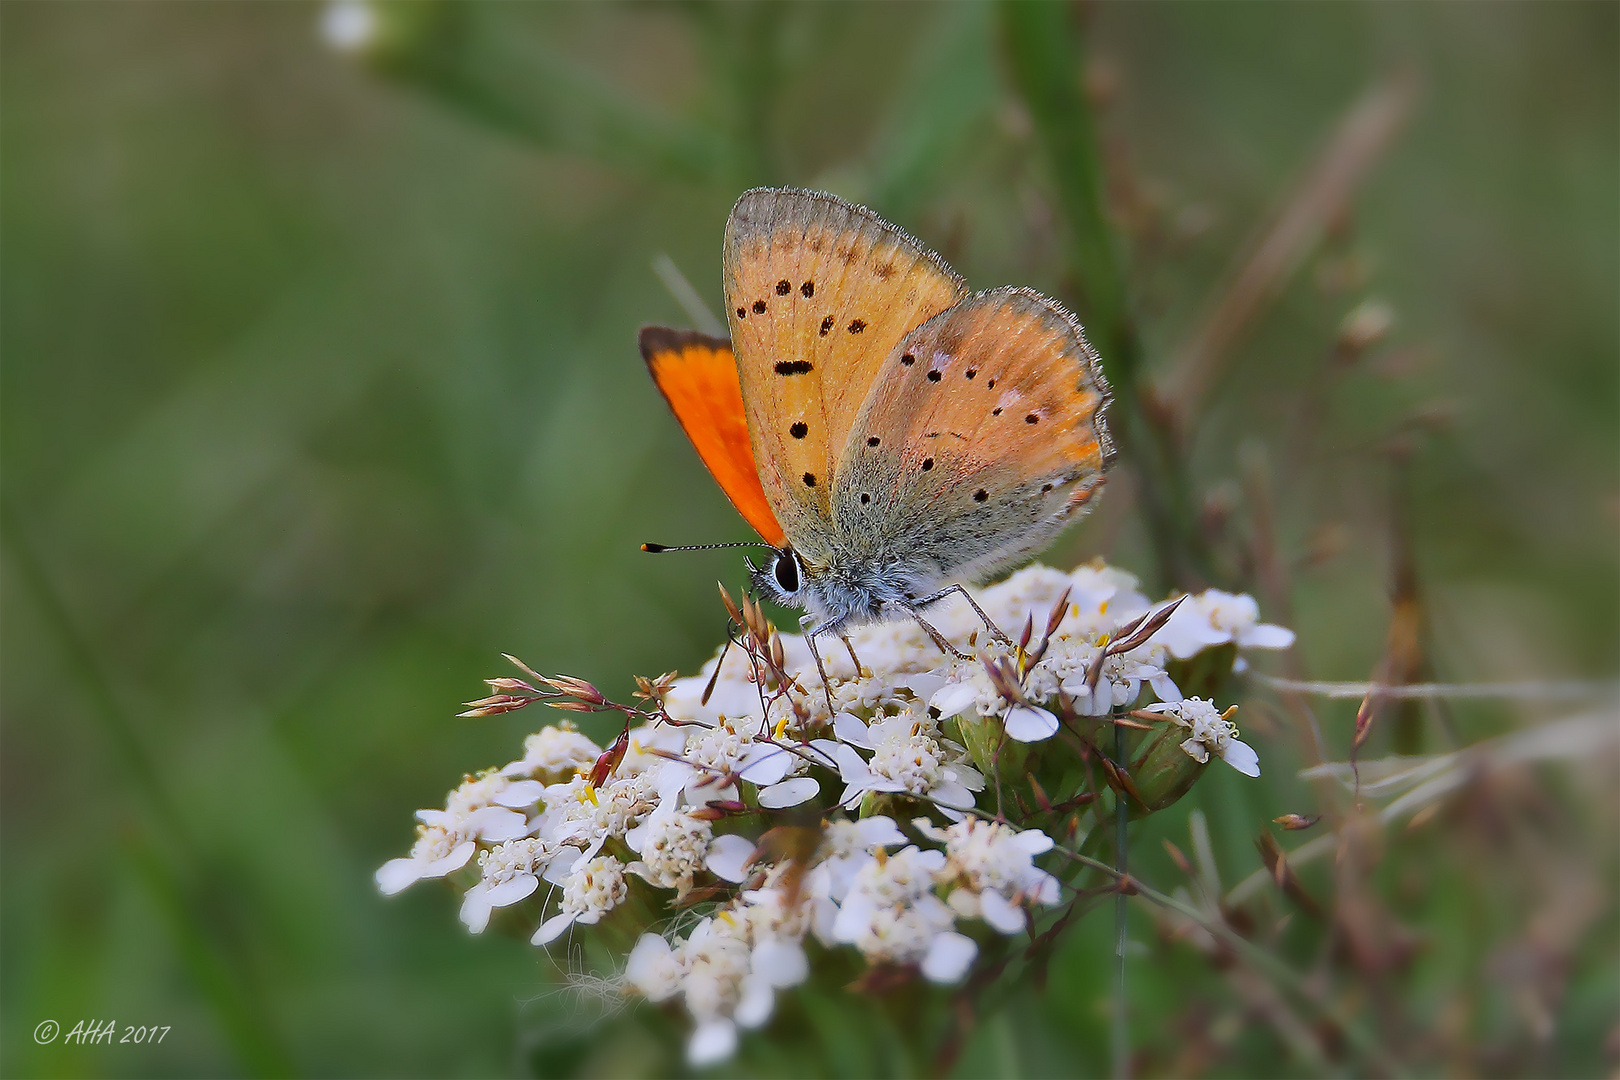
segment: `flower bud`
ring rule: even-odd
[[[999,770],[1002,782],[1010,784],[1022,781],[1028,756],[1031,748],[1029,744],[1006,737],[1002,719],[997,716],[980,716],[975,708],[969,710],[954,720],[959,729],[962,744],[967,748],[975,766],[987,779],[993,780]]]
[[[1200,763],[1182,748],[1188,729],[1173,722],[1158,724],[1147,734],[1132,761],[1131,772],[1140,800],[1140,806],[1133,806],[1133,816],[1156,812],[1172,805],[1188,792],[1207,766],[1207,762]]]

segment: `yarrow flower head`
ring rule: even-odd
[[[475,717],[543,704],[612,718],[605,746],[567,722],[544,726],[525,741],[521,758],[463,781],[438,809],[421,810],[415,846],[377,871],[380,891],[391,894],[423,879],[446,879],[462,894],[461,919],[471,932],[520,926],[535,946],[553,949],[578,934],[640,932],[632,949],[601,976],[628,996],[682,1003],[692,1022],[686,1057],[697,1068],[734,1054],[743,1032],[768,1022],[780,994],[818,976],[805,939],[865,962],[872,977],[954,985],[967,977],[987,940],[1041,931],[1069,889],[1100,887],[1074,854],[1079,835],[1055,842],[1074,808],[1130,790],[1131,757],[1113,764],[1117,725],[1154,728],[1127,737],[1173,752],[1153,810],[1181,796],[1212,755],[1256,776],[1259,758],[1210,700],[1181,696],[1175,666],[1215,647],[1277,648],[1292,641],[1290,632],[1261,623],[1250,598],[1212,592],[1154,606],[1127,573],[1096,563],[1067,574],[1037,565],[974,594],[985,620],[966,604],[941,603],[928,617],[961,655],[945,655],[915,622],[855,627],[844,650],[824,651],[825,682],[802,636],[778,634],[755,602],[725,600],[738,636],[692,677],[640,680],[639,704],[616,704],[589,683],[519,667],[524,677],[489,680],[495,696],[468,703]],[[1108,786],[1086,787],[1080,754],[1116,770]],[[848,981],[830,961],[825,979]]]
[[[1222,714],[1208,699],[1190,698],[1176,703],[1149,705],[1148,711],[1163,714],[1190,731],[1190,735],[1180,746],[1188,755],[1201,764],[1206,763],[1212,755],[1219,757],[1243,774],[1253,777],[1260,775],[1258,755],[1252,747],[1237,738],[1238,728],[1227,719],[1235,709],[1235,705]]]

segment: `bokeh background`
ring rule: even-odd
[[[722,221],[740,190],[758,183],[812,184],[867,203],[941,250],[975,287],[1027,283],[1087,311],[1094,303],[1059,132],[1030,98],[1029,11],[977,4],[401,4],[371,9],[136,1],[0,7],[0,320],[4,557],[0,1070],[7,1075],[665,1075],[680,1072],[678,1027],[648,1007],[614,1018],[559,990],[557,965],[518,940],[464,934],[450,893],[425,886],[383,901],[371,871],[411,844],[412,816],[472,770],[513,758],[536,717],[451,720],[508,652],[626,693],[633,674],[696,669],[724,633],[714,580],[742,581],[734,552],[651,559],[637,545],[746,538],[644,375],[634,336],[643,323],[694,323],[653,266],[674,267],[716,311]],[[1099,554],[1142,575],[1150,593],[1210,583],[1252,591],[1301,641],[1272,671],[1315,679],[1612,680],[1620,651],[1620,10],[1611,4],[1096,4],[1051,9],[1069,104],[1090,120],[1133,339],[1139,434],[1099,510],[1046,556],[1062,566]],[[1518,766],[1483,756],[1438,810],[1375,832],[1352,876],[1321,859],[1298,877],[1317,910],[1273,889],[1233,919],[1305,978],[1285,986],[1134,913],[1129,1006],[1140,1074],[1283,1075],[1368,1068],[1299,998],[1310,993],[1357,1019],[1399,1069],[1426,1075],[1613,1075],[1620,1038],[1613,704],[1549,697],[1386,709],[1362,755],[1443,752],[1574,716],[1599,735]],[[1227,885],[1258,869],[1273,816],[1320,811],[1304,717],[1316,720],[1329,759],[1348,756],[1357,701],[1285,701],[1254,688],[1241,698],[1264,780],[1218,771],[1132,841],[1140,874],[1166,889],[1184,882],[1162,839],[1187,847],[1189,813],[1202,811]],[[953,1068],[962,1075],[1105,1075],[1110,927],[1100,914],[1071,933],[1043,992],[1021,986],[993,1003]],[[770,1030],[746,1041],[737,1073],[866,1075],[910,1070],[876,1008],[868,1026],[828,1027],[821,1059],[773,1057]],[[171,1027],[160,1045],[36,1046],[35,1024],[93,1019]],[[1173,526],[1153,526],[1143,495],[1170,476]],[[1346,828],[1347,795],[1318,829]]]

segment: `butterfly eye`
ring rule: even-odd
[[[777,555],[773,567],[773,574],[778,585],[788,594],[796,593],[799,588],[799,574],[796,559],[791,553]]]

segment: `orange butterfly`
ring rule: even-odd
[[[1025,288],[1001,288],[973,294],[940,257],[870,211],[827,194],[795,189],[755,189],[744,194],[732,210],[725,231],[724,276],[730,339],[655,327],[642,330],[640,344],[650,372],[703,461],[731,501],[774,553],[762,568],[749,564],[755,586],[778,602],[806,609],[801,622],[819,669],[815,638],[867,622],[909,615],[948,653],[960,655],[922,616],[923,608],[964,587],[1013,566],[1050,542],[1101,491],[1113,451],[1103,417],[1110,396],[1098,359],[1073,316],[1055,302]]]

